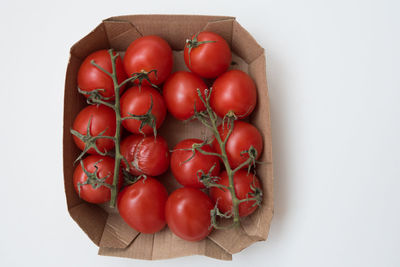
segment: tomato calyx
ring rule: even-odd
[[[247,194],[246,198],[239,200],[239,203],[246,202],[254,201],[254,203],[251,207],[260,206],[262,201],[263,195],[262,191],[259,187],[255,185],[255,180],[253,180],[253,182],[250,186],[251,192]]]
[[[143,179],[143,183],[147,178],[147,175],[143,174],[136,176],[132,175],[129,171],[129,168],[127,167],[122,169],[124,181],[124,183],[127,187],[127,185],[131,185],[137,182],[141,179]],[[127,162],[127,161],[124,157],[125,162]]]
[[[107,102],[101,101],[103,100],[108,101],[115,97],[105,97],[99,92],[103,92],[106,90],[101,88],[92,90],[93,91],[87,91],[81,90],[78,86],[78,92],[82,94],[87,96],[86,102],[90,105],[102,104],[114,109],[114,106],[111,104]]]
[[[212,173],[215,168],[216,168],[217,164],[215,163],[209,170],[206,174],[202,169],[200,170],[198,170],[197,175],[198,180],[207,188],[209,188],[216,185],[216,182],[221,178],[218,176],[213,176]]]
[[[240,169],[248,165],[248,173],[250,173],[251,168],[256,166],[256,163],[260,163],[260,162],[256,160],[258,155],[258,153],[256,149],[252,146],[249,146],[251,147],[247,150],[242,151],[240,154],[243,158],[244,154],[248,156],[248,159],[236,168],[239,169]]]
[[[223,128],[226,121],[228,122],[237,120],[238,118],[234,112],[234,111],[231,110],[223,117],[222,122],[222,126]]]
[[[145,133],[143,131],[143,127],[147,125],[151,127],[153,129],[153,133],[156,138],[157,135],[156,118],[154,114],[152,113],[153,105],[153,98],[151,94],[150,97],[150,106],[148,110],[145,114],[141,115],[136,115],[131,113],[127,113],[129,114],[129,117],[125,117],[121,118],[122,122],[124,120],[131,119],[135,119],[141,122],[140,126],[139,127],[139,132],[143,134],[145,137]]]
[[[83,160],[80,160],[80,164],[84,173],[85,173],[87,177],[86,181],[82,183],[80,182],[77,183],[79,197],[80,197],[81,187],[88,184],[92,186],[93,189],[97,189],[102,186],[104,186],[108,188],[112,188],[112,185],[109,184],[104,181],[110,177],[111,173],[110,173],[106,176],[102,178],[98,178],[98,165],[96,165],[102,161],[102,159],[98,161],[94,163],[93,167],[95,168],[95,172],[90,172],[86,169],[84,165]]]
[[[134,81],[138,80],[139,91],[140,90],[141,90],[142,83],[144,80],[148,82],[150,85],[158,90],[160,90],[160,89],[157,85],[152,83],[149,76],[153,72],[157,80],[157,70],[155,69],[153,69],[149,71],[141,70],[141,72],[136,73],[132,73],[131,78],[127,80],[131,80],[130,79]]]
[[[198,41],[198,36],[200,33],[199,31],[198,33],[194,35],[192,39],[186,39],[186,46],[188,49],[189,62],[189,66],[191,66],[191,53],[192,49],[198,47],[203,44],[210,43],[214,43],[218,41],[209,40],[207,41]]]
[[[91,149],[93,148],[97,153],[103,156],[107,155],[107,152],[101,152],[97,146],[96,141],[101,138],[113,139],[114,141],[114,137],[110,136],[103,136],[103,134],[108,130],[106,129],[102,131],[102,132],[95,136],[92,136],[90,132],[91,123],[92,117],[90,117],[88,123],[86,133],[86,135],[82,134],[77,131],[73,129],[70,129],[71,134],[72,134],[81,140],[85,145],[84,149],[83,150],[74,162],[75,163],[81,160],[84,155]]]
[[[218,198],[217,200],[214,207],[210,212],[211,219],[211,223],[210,228],[212,227],[216,229],[225,229],[233,227],[239,225],[239,221],[236,222],[228,225],[226,226],[222,226],[217,222],[218,218],[228,219],[232,219],[233,215],[231,211],[225,212],[227,213],[222,213],[218,208]]]

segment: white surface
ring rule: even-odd
[[[400,140],[400,58],[399,15],[400,5],[398,1],[262,1],[236,1],[168,1],[92,1],[4,1],[0,2],[1,59],[0,63],[1,165],[0,199],[2,204],[0,227],[0,266],[188,266],[218,265],[223,266],[315,266],[400,266]],[[267,49],[267,70],[271,103],[276,200],[275,213],[268,241],[256,244],[233,257],[233,262],[221,262],[199,256],[153,262],[97,256],[97,249],[68,215],[63,190],[62,167],[62,111],[64,78],[70,46],[86,34],[105,18],[117,15],[136,13],[216,14],[236,16],[239,22]]]

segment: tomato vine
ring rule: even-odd
[[[108,153],[101,152],[96,145],[96,140],[103,138],[113,140],[115,144],[115,162],[113,178],[113,182],[111,186],[109,186],[111,193],[110,207],[115,207],[118,191],[118,186],[121,160],[125,160],[120,151],[121,127],[122,121],[126,119],[137,119],[142,121],[142,123],[149,123],[153,128],[154,133],[156,136],[156,129],[154,121],[154,115],[151,113],[152,109],[152,103],[148,112],[144,115],[136,115],[132,114],[128,117],[121,118],[120,101],[120,90],[128,83],[132,81],[138,80],[140,87],[143,80],[147,80],[152,86],[158,88],[158,87],[150,82],[148,75],[153,72],[156,74],[156,69],[149,72],[132,73],[132,76],[120,83],[118,83],[116,67],[116,60],[119,56],[119,54],[114,52],[112,48],[107,51],[109,52],[112,65],[112,71],[110,72],[104,69],[93,60],[92,59],[91,64],[107,75],[112,79],[114,87],[115,95],[114,103],[108,102],[109,98],[104,97],[99,93],[105,89],[96,89],[90,92],[84,91],[79,88],[77,91],[88,96],[87,103],[91,105],[104,105],[114,110],[116,118],[116,130],[114,136],[103,136],[105,131],[96,136],[91,136],[90,131],[91,119],[88,123],[86,136],[84,135],[72,129],[71,128],[71,133],[80,139],[85,143],[85,148],[78,157],[75,162],[81,160],[90,148],[92,148],[101,155],[105,155]],[[144,120],[149,117],[151,119]]]
[[[234,184],[234,174],[244,167],[248,165],[248,172],[256,165],[257,151],[252,145],[247,151],[242,151],[242,154],[247,154],[249,158],[236,168],[232,169],[227,156],[226,148],[226,144],[234,128],[234,121],[238,118],[232,113],[228,113],[223,120],[223,124],[227,124],[228,133],[223,141],[217,126],[218,120],[218,116],[211,107],[210,100],[212,88],[204,90],[204,98],[200,90],[198,90],[199,97],[207,109],[201,112],[195,111],[194,118],[198,119],[202,124],[211,130],[221,149],[221,153],[207,152],[201,149],[202,145],[206,145],[206,141],[202,144],[194,144],[192,149],[204,154],[217,156],[222,160],[229,179],[229,186],[218,184],[215,177],[211,177],[207,174],[201,173],[199,177],[200,181],[208,188],[213,187],[217,187],[230,192],[233,206],[232,211],[225,213],[220,212],[216,202],[214,209],[210,211],[211,219],[211,225],[216,229],[227,228],[240,225],[239,204],[247,201],[255,201],[255,205],[261,205],[262,197],[262,191],[258,188],[253,187],[252,190],[251,196],[244,199],[239,199],[237,196]],[[232,219],[232,223],[226,226],[220,226],[217,221],[218,216],[219,217],[227,219]]]

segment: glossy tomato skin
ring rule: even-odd
[[[80,163],[75,169],[73,176],[73,181],[74,187],[77,193],[84,200],[91,203],[98,204],[108,202],[111,198],[111,193],[110,189],[105,186],[101,186],[95,189],[90,184],[80,185],[80,194],[79,192],[78,183],[84,183],[88,178],[82,168]],[[96,169],[95,164],[98,168],[97,177],[101,179],[108,176],[105,182],[111,185],[113,184],[113,177],[115,162],[113,158],[105,156],[95,155],[90,155],[83,160],[83,164],[86,170],[91,173],[94,173]],[[120,186],[122,181],[120,178],[118,185]]]
[[[137,39],[130,44],[126,52],[123,60],[126,73],[130,76],[134,73],[138,73],[144,71],[148,72],[152,70],[157,70],[157,76],[152,72],[149,76],[151,83],[158,85],[165,81],[165,80],[171,72],[173,64],[173,58],[172,49],[166,41],[160,37],[152,35],[148,35]],[[143,85],[150,85],[147,81],[143,80]]]
[[[163,98],[159,92],[153,88],[149,86],[141,86],[141,88],[138,86],[133,86],[127,90],[122,96],[120,101],[121,115],[122,118],[131,116],[130,114],[138,115],[142,115],[146,114],[151,106],[151,101],[153,101],[152,113],[156,119],[156,127],[157,129],[161,126],[165,119],[166,115],[166,108],[165,103]],[[122,123],[125,129],[133,133],[138,134],[142,134],[139,129],[140,129],[141,121],[134,119],[125,119]],[[148,125],[145,125],[142,129],[143,134],[153,134],[153,128]]]
[[[166,219],[168,226],[175,235],[187,241],[199,241],[205,238],[212,231],[211,222],[210,211],[214,208],[214,204],[210,198],[203,192],[198,189],[186,187],[180,188],[174,191],[169,197],[166,204]]]
[[[176,118],[180,120],[186,120],[190,118],[194,115],[194,107],[196,106],[196,111],[201,111],[205,110],[205,106],[198,95],[197,89],[200,89],[204,98],[204,91],[207,87],[203,80],[199,77],[193,73],[184,71],[178,71],[171,75],[164,84],[163,89],[163,95],[169,112]]]
[[[127,224],[137,231],[150,234],[157,232],[164,228],[166,223],[165,216],[165,207],[168,196],[167,190],[165,188],[158,180],[148,176],[147,178],[142,178],[135,183],[125,188],[119,193],[117,203],[120,216],[122,217]]]
[[[251,187],[258,188],[261,190],[260,182],[257,176],[256,177],[253,173],[249,173],[245,170],[240,170],[234,174],[234,184],[236,195],[239,200],[244,199],[248,197],[251,198],[251,195],[247,195],[254,192]],[[210,190],[210,196],[213,200],[218,205],[218,209],[223,213],[232,212],[232,200],[230,192],[227,190],[223,190],[219,188],[213,187]],[[239,204],[239,216],[243,217],[247,216],[251,214],[257,209],[257,205],[253,206],[255,203],[255,201],[247,201]],[[229,179],[225,170],[221,174],[220,179],[217,183],[222,185],[229,186]]]
[[[255,84],[251,77],[243,71],[237,70],[230,70],[217,78],[214,82],[210,100],[210,105],[219,117],[224,117],[229,111],[233,111],[238,118],[241,119],[248,117],[255,108],[257,100],[257,93]]]
[[[170,159],[168,145],[165,139],[159,135],[156,138],[153,136],[144,137],[139,135],[131,135],[122,140],[120,147],[121,155],[127,160],[130,165],[129,168],[129,172],[134,175],[145,174],[151,176],[157,176],[162,174],[168,170]],[[123,167],[126,167],[126,162],[121,160]]]
[[[112,73],[112,65],[110,55],[108,50],[99,50],[87,56],[81,65],[78,72],[78,86],[81,90],[89,92],[95,89],[104,89],[105,91],[99,93],[104,97],[113,99],[115,95],[113,80],[106,74],[90,63],[92,60],[101,67],[108,71],[108,72]],[[116,66],[117,78],[119,84],[128,78],[125,72],[121,58],[118,56],[116,60]],[[120,93],[121,95],[124,88],[120,88]]]
[[[241,153],[248,150],[252,145],[257,151],[257,159],[259,158],[262,152],[263,148],[263,140],[261,134],[256,127],[249,123],[242,121],[235,121],[233,130],[226,144],[225,150],[227,154],[228,160],[232,169],[236,168],[241,164],[248,159],[248,155],[246,153],[242,154]],[[225,124],[223,128],[222,125],[218,126],[218,131],[220,134],[222,140],[224,141],[228,133],[228,124]],[[214,139],[213,144],[215,150],[219,153],[221,153],[220,147],[216,139]]]
[[[189,61],[189,50],[188,45],[185,46],[184,51],[184,59],[187,67],[193,72],[202,77],[207,78],[214,78],[220,75],[225,72],[228,68],[231,62],[231,57],[232,57],[230,48],[227,42],[219,35],[215,33],[211,32],[204,31],[199,33],[196,40],[200,42],[205,41],[214,41],[216,42],[200,44],[198,47],[192,48],[190,55],[190,64]]]
[[[220,172],[220,162],[218,157],[216,156],[205,155],[197,151],[195,153],[194,157],[189,160],[190,161],[184,162],[193,156],[193,152],[185,149],[191,149],[193,144],[200,144],[204,142],[199,139],[187,139],[178,143],[175,147],[171,155],[171,170],[174,176],[179,183],[184,186],[198,188],[204,188],[204,184],[199,181],[198,177],[198,173],[201,169],[206,175],[215,164],[215,166],[211,174],[213,176],[218,176]],[[210,145],[205,145],[201,148],[207,152],[215,152],[214,148]]]
[[[91,118],[90,134],[95,137],[105,130],[104,136],[114,136],[116,128],[116,120],[114,111],[110,108],[103,105],[90,105],[81,110],[78,114],[74,121],[72,129],[84,135],[88,134],[87,133],[87,126]],[[101,152],[106,152],[111,150],[115,146],[113,140],[104,138],[100,138],[96,140],[96,144]],[[84,142],[74,135],[72,135],[74,141],[80,150],[84,150],[85,145]],[[93,154],[99,154],[92,148],[88,150],[88,153]]]

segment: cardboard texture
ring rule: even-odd
[[[257,241],[266,240],[273,214],[273,180],[272,157],[269,105],[264,50],[254,39],[233,17],[176,15],[134,15],[128,16],[113,17],[103,21],[99,26],[72,47],[66,75],[64,105],[63,154],[64,181],[68,210],[71,216],[94,243],[99,246],[99,255],[106,255],[151,260],[179,257],[197,254],[223,260],[231,260],[233,255]],[[250,120],[262,133],[264,142],[264,150],[260,160],[265,163],[258,166],[257,173],[262,182],[264,196],[262,206],[252,215],[243,219],[241,227],[224,230],[214,230],[208,238],[199,242],[187,242],[175,236],[167,227],[155,234],[141,234],[129,227],[120,217],[117,210],[109,208],[105,205],[94,205],[82,201],[74,191],[72,177],[75,166],[72,164],[80,152],[74,144],[69,131],[78,112],[86,105],[84,97],[77,92],[77,72],[81,63],[85,57],[96,50],[112,48],[118,51],[124,51],[132,41],[142,36],[154,34],[166,39],[174,50],[174,71],[187,69],[184,62],[182,52],[186,39],[202,30],[214,31],[224,37],[231,47],[233,52],[234,69],[240,69],[250,74],[257,86],[258,102]],[[180,140],[188,138],[210,139],[211,133],[197,121],[183,123],[168,115],[159,133],[166,138],[171,150]],[[179,186],[171,172],[158,177],[170,193]]]

